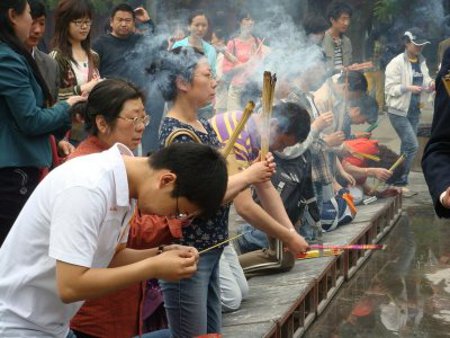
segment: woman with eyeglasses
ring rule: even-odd
[[[140,142],[145,128],[150,123],[150,116],[144,111],[145,96],[138,88],[131,83],[121,79],[106,79],[95,86],[91,92],[87,101],[76,105],[72,109],[72,114],[78,114],[85,119],[85,128],[89,134],[68,157],[68,160],[81,156],[99,152],[106,150],[118,142],[123,144],[131,150],[135,150]],[[78,338],[103,336],[112,337],[130,337],[140,334],[143,296],[146,283],[137,283],[127,288],[97,299],[86,301],[77,314],[71,321],[71,328]],[[134,238],[147,248],[158,247],[159,243],[151,244],[134,234],[136,217],[140,219],[140,223],[147,221],[149,216],[140,214],[132,219],[129,239]],[[164,332],[152,333],[143,337],[168,337]]]
[[[39,182],[41,170],[50,167],[52,161],[49,135],[60,130],[67,130],[70,125],[70,116],[68,112],[70,106],[85,98],[71,96],[65,101],[52,106],[55,101],[51,95],[43,76],[40,72],[34,59],[24,43],[28,38],[32,23],[29,3],[25,0],[1,0],[0,5],[0,179],[0,247],[26,201]]]
[[[95,86],[91,92],[87,101],[76,105],[72,109],[72,115],[77,114],[85,119],[85,128],[89,135],[86,139],[82,141],[74,151],[68,157],[68,159],[108,149],[116,143],[122,143],[131,150],[135,150],[140,144],[145,127],[150,123],[150,116],[146,114],[144,106],[145,96],[139,89],[129,82],[118,79],[106,79]]]
[[[89,94],[94,86],[100,81],[100,76],[98,71],[99,63],[99,58],[98,54],[91,50],[91,27],[93,20],[93,8],[90,0],[61,0],[58,4],[55,13],[55,31],[52,42],[53,50],[50,54],[57,62],[59,66],[60,76],[60,87],[58,99],[65,100],[68,96],[75,95]],[[86,137],[83,126],[83,121],[78,116],[73,122],[70,138],[71,142],[76,145]]]
[[[200,256],[197,273],[191,278],[175,283],[159,280],[163,291],[165,307],[169,323],[169,328],[173,337],[193,337],[209,333],[220,333],[222,313],[219,280],[219,261],[225,245],[216,245],[228,239],[228,220],[229,204],[224,204],[217,213],[208,219],[200,218],[190,219],[191,224],[182,228],[183,235],[179,244],[195,246],[200,251],[211,248]],[[173,143],[199,142],[219,148],[221,145],[213,128],[207,120],[199,117],[198,113],[199,109],[212,101],[215,95],[216,82],[207,59],[201,51],[188,47],[179,47],[162,56],[161,61],[153,65],[149,69],[160,89],[165,100],[174,104],[162,122],[160,133],[160,146],[167,146],[167,140],[173,138]],[[240,192],[252,184],[267,181],[272,174],[273,165],[270,160],[257,162],[238,174],[230,176],[227,193],[223,203],[230,202]],[[214,182],[204,182],[200,189],[214,189]],[[181,206],[178,211],[180,218],[189,218]],[[180,129],[188,132],[177,136],[171,133]]]

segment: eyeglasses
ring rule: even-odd
[[[92,23],[92,20],[85,20],[80,19],[76,20],[73,20],[72,23],[73,23],[79,28],[84,27],[82,26],[91,27]]]
[[[132,117],[134,118],[128,117],[118,116],[118,118],[119,118],[130,121],[132,122],[135,128],[139,127],[142,123],[146,128],[149,125],[150,121],[150,116],[148,115],[144,115],[146,116],[136,117]]]
[[[189,214],[180,212],[179,207],[179,196],[177,196],[176,199],[176,214],[167,218],[171,219],[175,219],[181,222],[185,226],[191,224],[194,219],[196,216],[196,214]]]

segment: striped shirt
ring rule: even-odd
[[[334,62],[335,68],[336,68],[340,69],[343,65],[343,59],[342,40],[340,39],[335,39],[334,42],[335,43],[334,48]]]
[[[233,148],[236,159],[244,168],[249,166],[254,161],[258,158],[260,149],[260,137],[255,122],[254,117],[250,117],[238,138]],[[244,112],[235,111],[217,115],[211,118],[210,122],[217,135],[220,142],[224,144],[228,141],[242,117],[243,113]]]

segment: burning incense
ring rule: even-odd
[[[316,249],[314,250],[308,250],[307,252],[303,253],[297,254],[296,258],[299,259],[308,259],[324,257],[338,256],[343,253],[343,250],[335,249],[328,249],[320,250]]]
[[[254,55],[257,55],[261,50],[263,46],[265,39],[266,38],[263,38],[255,51]]]
[[[365,132],[370,133],[379,126],[379,125],[378,121],[374,123],[369,126],[365,131]]]
[[[263,126],[263,130],[261,134],[261,158],[265,158],[269,150],[270,140],[270,123],[272,115],[274,95],[276,82],[277,81],[276,74],[272,75],[271,72],[265,71],[263,81],[262,104],[263,112],[262,110]]]
[[[352,154],[356,157],[358,157],[364,159],[369,159],[378,162],[381,160],[378,156],[364,153],[359,152],[355,152]]]
[[[406,155],[404,154],[402,154],[397,161],[393,164],[389,170],[390,172],[394,172],[396,168],[402,164],[405,160],[406,159]]]
[[[394,172],[396,168],[402,164],[405,160],[406,159],[406,155],[404,154],[402,154],[392,166],[391,166],[389,170],[392,174]],[[376,192],[376,191],[381,184],[383,182],[379,181],[378,182],[374,187],[373,187],[371,191],[372,193]]]
[[[309,246],[310,249],[327,249],[348,250],[383,250],[387,247],[386,246],[382,244],[361,244],[339,245],[328,245],[314,244]]]
[[[248,233],[250,233],[250,231],[247,231],[232,237],[226,240],[216,244],[199,252],[200,255],[218,247],[219,247],[225,244],[241,237]]]
[[[255,103],[253,101],[249,101],[246,106],[241,119],[233,132],[233,133],[227,142],[222,152],[223,155],[226,159],[230,153],[233,148],[236,141],[246,124],[250,116],[253,112],[255,107]]]

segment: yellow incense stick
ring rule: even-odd
[[[406,158],[405,154],[402,154],[397,160],[390,168],[389,170],[392,174],[394,172],[396,168],[404,162]],[[379,181],[378,182],[371,190],[372,192],[376,192],[376,191],[381,184],[383,182]]]
[[[263,122],[263,130],[261,134],[261,157],[264,158],[269,151],[270,141],[270,123],[272,115],[272,111],[274,98],[275,87],[277,79],[275,74],[272,76],[271,72],[265,71],[263,79],[262,108],[263,108],[262,114]]]
[[[236,141],[246,124],[250,116],[253,112],[255,107],[255,103],[253,101],[249,101],[246,106],[241,119],[233,132],[233,133],[227,142],[226,145],[223,150],[222,153],[225,158],[229,155]]]
[[[241,237],[250,232],[251,231],[247,231],[240,234],[230,238],[226,240],[216,244],[199,252],[199,254],[202,254],[207,252],[213,249],[223,245],[229,242]]]
[[[378,156],[364,153],[356,152],[352,154],[355,156],[364,159],[364,158],[372,160],[378,162],[381,160]]]

